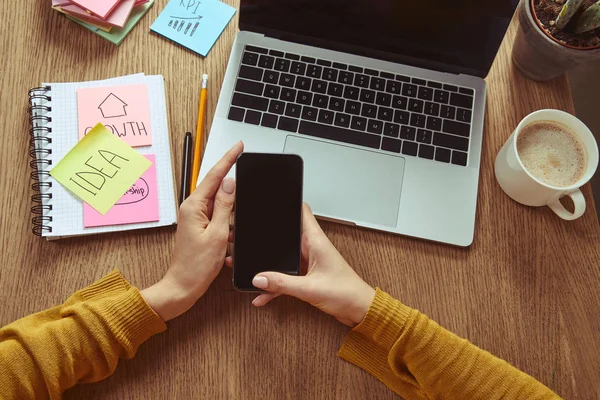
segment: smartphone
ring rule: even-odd
[[[266,271],[273,271],[296,275],[300,274],[303,176],[303,160],[299,155],[286,154],[243,153],[237,158],[236,169],[236,193],[234,227],[233,282],[235,288],[241,291],[261,291],[252,285],[252,280],[256,274]]]

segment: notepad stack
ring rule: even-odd
[[[127,35],[153,5],[154,0],[52,0],[52,8],[62,13],[68,18],[89,30],[117,45],[119,45]]]

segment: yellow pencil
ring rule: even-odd
[[[202,80],[202,84],[200,92],[200,96],[198,112],[198,117],[195,141],[195,147],[193,161],[192,175],[190,183],[190,195],[194,192],[200,169],[200,162],[202,150],[204,123],[206,111],[207,87],[208,75],[203,73]]]

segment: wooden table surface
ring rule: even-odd
[[[511,65],[510,52],[515,30],[514,22],[487,79],[488,97],[474,245],[467,249],[328,223],[321,223],[331,240],[365,280],[424,312],[447,328],[532,375],[565,398],[593,399],[600,395],[600,231],[589,186],[583,190],[589,206],[584,216],[573,222],[562,221],[547,208],[530,208],[517,204],[504,195],[494,178],[493,158],[522,117],[535,110],[548,107],[574,112],[566,77],[542,84],[525,80]],[[143,288],[157,281],[168,268],[176,227],[84,237],[48,242],[32,235],[28,147],[27,90],[45,81],[76,81],[102,79],[132,73],[161,74],[165,76],[171,140],[178,182],[184,132],[194,129],[201,73],[210,73],[208,115],[213,115],[237,25],[237,14],[205,59],[148,31],[167,0],[159,0],[119,48],[51,11],[48,0],[26,3],[3,0],[1,21],[0,164],[0,325],[63,302],[69,295],[118,267],[134,285]],[[281,298],[261,310],[251,306],[252,295],[239,293],[231,287],[231,271],[224,269],[205,296],[187,314],[169,323],[169,330],[143,344],[134,359],[120,363],[114,375],[100,383],[80,385],[64,394],[67,399],[201,398],[278,399],[355,399],[394,398],[395,394],[365,372],[335,356],[347,329],[330,317],[294,299]]]

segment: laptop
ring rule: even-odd
[[[242,139],[248,152],[295,153],[304,159],[304,199],[318,217],[347,224],[467,247],[473,242],[486,95],[486,77],[516,8],[518,0],[471,1],[449,2],[436,0],[408,2],[393,0],[370,1],[366,0],[241,0],[239,26],[224,79],[199,176],[199,181],[228,149]]]

